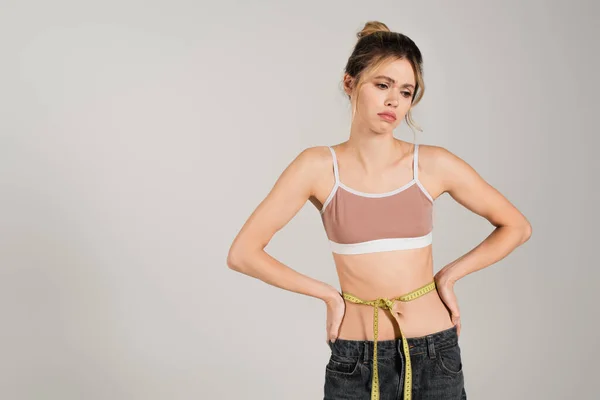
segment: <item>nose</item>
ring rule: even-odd
[[[390,94],[386,100],[386,106],[397,107],[398,103],[398,95]],[[393,92],[392,90],[391,92]]]

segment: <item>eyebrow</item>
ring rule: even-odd
[[[373,78],[376,79],[383,79],[390,82],[395,84],[396,82],[395,80],[390,77],[383,75],[379,75]],[[406,83],[401,86],[403,87],[410,87],[414,89],[414,85],[407,83]]]

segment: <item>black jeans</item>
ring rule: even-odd
[[[412,368],[412,400],[463,400],[467,398],[464,386],[460,347],[458,343],[457,328],[455,327],[420,337],[408,338]],[[326,367],[324,391],[324,400],[370,400],[374,341],[365,340],[354,340],[338,339],[334,342],[329,342],[331,355]],[[402,349],[402,339],[393,340],[378,340],[378,368],[381,400],[394,400],[403,399],[404,355]]]

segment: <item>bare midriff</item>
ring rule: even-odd
[[[433,281],[433,268],[432,245],[423,248],[363,254],[347,255],[333,253],[342,292],[351,294],[365,301],[381,298],[391,299],[408,293]],[[398,318],[394,319],[388,310],[379,309],[378,340],[393,340],[401,337],[398,324],[402,327],[402,334],[407,338],[423,336],[453,327],[449,313],[436,289],[408,302],[398,301],[393,306]],[[338,338],[350,340],[374,340],[373,323],[374,310],[372,306],[357,304],[345,300],[345,314],[341,324]]]

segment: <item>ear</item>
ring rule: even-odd
[[[349,96],[352,94],[354,83],[355,80],[347,73],[345,73],[344,76],[343,81],[343,85],[345,93]]]

